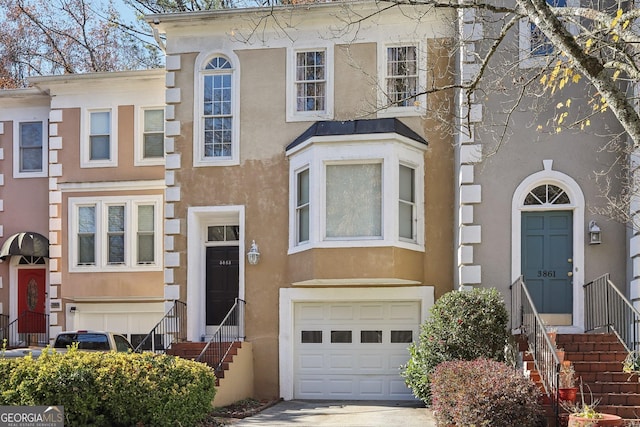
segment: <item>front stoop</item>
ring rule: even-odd
[[[216,394],[213,401],[213,405],[217,407],[226,406],[243,399],[254,397],[254,380],[252,343],[244,341],[245,342],[234,342],[221,367],[222,369],[216,373]],[[187,359],[194,360],[200,355],[206,344],[201,342],[185,342],[181,343],[174,343],[166,353]]]
[[[200,354],[206,345],[206,342],[183,342],[179,343],[174,343],[168,351],[167,349],[167,354],[191,360],[195,360]],[[231,347],[221,366],[221,369],[216,374],[216,386],[218,386],[220,380],[226,376],[225,372],[229,370],[230,366],[233,361],[234,357],[238,354],[238,350],[242,347],[243,343],[241,342],[234,342]],[[212,366],[210,367],[214,368],[216,367]]]
[[[569,360],[573,363],[576,373],[577,387],[582,380],[584,400],[587,404],[600,399],[596,409],[601,412],[619,415],[630,425],[632,420],[640,420],[640,383],[637,376],[622,372],[622,364],[627,354],[625,348],[614,334],[557,334],[556,347],[565,349],[565,360]],[[529,377],[543,389],[536,371],[530,354],[525,353],[523,357],[525,372],[529,371]],[[556,425],[550,404],[545,404],[545,410],[550,427]],[[560,407],[560,413],[565,412]],[[564,423],[560,422],[559,427]]]

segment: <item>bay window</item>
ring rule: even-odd
[[[318,139],[311,137],[299,145],[291,146],[287,149],[290,167],[290,228],[289,253],[315,248],[334,247],[395,246],[424,251],[424,146],[394,134],[371,134],[350,139],[350,135],[323,136]]]

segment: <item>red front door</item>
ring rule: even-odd
[[[18,269],[18,333],[44,333],[46,330],[45,320],[46,300],[45,296],[46,282],[46,269]]]

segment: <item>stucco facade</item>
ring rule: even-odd
[[[366,1],[248,9],[148,16],[146,21],[165,38],[166,69],[32,78],[33,88],[0,92],[0,236],[6,253],[0,267],[0,313],[13,322],[24,307],[38,300],[52,335],[63,329],[107,329],[127,334],[135,343],[145,336],[177,300],[187,304],[186,337],[191,342],[206,342],[218,328],[235,299],[246,302],[237,325],[247,346],[242,348],[243,389],[259,398],[412,399],[397,371],[435,300],[448,291],[482,286],[499,288],[509,305],[511,283],[522,274],[533,287],[538,279],[557,279],[563,289],[555,299],[565,305],[542,308],[547,322],[567,330],[582,331],[582,285],[604,273],[631,296],[637,295],[633,279],[640,276],[638,239],[630,239],[624,226],[594,212],[603,204],[599,171],[619,178],[624,172],[614,151],[606,150],[607,136],[621,132],[614,120],[594,121],[585,134],[549,127],[561,100],[580,102],[584,87],[577,83],[553,97],[524,98],[511,110],[515,83],[537,71],[531,58],[521,58],[519,26],[497,56],[499,65],[518,65],[488,70],[487,82],[473,93],[445,91],[423,94],[438,86],[468,83],[478,69],[477,56],[493,31],[472,11],[434,10],[410,4],[382,10],[380,4]],[[36,233],[48,241],[48,253],[35,256],[9,246],[23,232]],[[589,226],[595,220],[601,231],[601,243],[589,244]],[[31,280],[42,281],[36,299],[23,298]],[[249,263],[248,251],[260,251],[257,263]],[[546,252],[560,263],[544,264]],[[34,142],[38,155],[27,154]],[[355,16],[370,16],[355,25]]]
[[[609,272],[612,281],[625,292],[629,278],[626,226],[601,213],[606,204],[605,190],[618,195],[625,170],[625,155],[611,143],[622,130],[613,116],[604,113],[591,120],[584,131],[566,126],[573,123],[571,114],[564,123],[558,120],[568,101],[577,112],[590,107],[589,91],[584,81],[576,82],[556,91],[542,91],[536,83],[525,89],[523,82],[536,80],[535,76],[547,62],[555,60],[554,54],[536,55],[528,43],[532,27],[525,19],[513,27],[493,59],[475,93],[469,98],[465,91],[460,99],[473,99],[471,106],[461,100],[458,114],[470,119],[466,122],[460,121],[456,159],[458,169],[457,196],[459,207],[457,214],[457,287],[494,286],[501,290],[506,300],[510,301],[510,285],[521,275],[535,287],[533,283],[550,277],[566,289],[560,295],[547,295],[548,300],[564,300],[564,306],[538,307],[548,323],[570,331],[581,331],[583,327],[583,285]],[[479,70],[481,52],[485,52],[491,38],[500,28],[491,26],[481,12],[469,10],[461,18],[459,26],[464,43],[459,58],[460,82],[470,82]],[[549,244],[557,231],[540,231],[548,241],[539,245],[530,221],[553,221],[554,212],[566,214],[562,243]],[[589,244],[589,228],[593,220],[600,229],[602,238],[599,244]],[[533,194],[541,193],[545,189],[562,193],[562,198],[534,198]],[[540,257],[538,267],[527,270],[533,257]],[[562,254],[553,252],[560,246]]]
[[[239,240],[231,243],[239,251],[238,297],[246,301],[245,338],[253,343],[255,387],[258,397],[273,397],[287,394],[283,370],[295,370],[283,360],[292,360],[293,349],[285,344],[292,319],[282,313],[291,310],[296,300],[283,290],[300,288],[305,301],[345,300],[347,292],[376,295],[375,300],[385,299],[397,289],[429,289],[428,297],[414,296],[422,305],[423,318],[434,297],[453,289],[453,268],[453,138],[443,132],[430,131],[436,125],[422,120],[419,107],[405,108],[400,120],[428,143],[415,152],[421,165],[418,188],[422,188],[419,245],[394,244],[387,235],[378,242],[312,240],[308,247],[292,245],[292,201],[296,156],[305,156],[305,150],[322,150],[325,138],[311,138],[300,152],[286,148],[317,121],[339,122],[395,116],[388,112],[377,112],[381,59],[386,43],[423,43],[420,70],[447,69],[448,63],[436,54],[450,30],[441,22],[447,11],[423,16],[424,26],[418,31],[406,27],[411,18],[397,12],[387,13],[360,28],[357,38],[352,30],[336,36],[326,29],[341,24],[334,15],[344,12],[341,6],[326,5],[303,11],[284,8],[277,13],[292,23],[284,35],[271,20],[259,35],[243,39],[253,28],[249,18],[261,15],[259,11],[198,13],[185,20],[182,16],[158,15],[147,19],[167,36],[167,137],[167,153],[166,290],[186,300],[190,310],[189,339],[197,340],[211,332],[205,321],[205,248],[215,244],[206,240],[207,227],[224,224],[239,227]],[[202,143],[198,112],[203,65],[217,55],[226,58],[233,69],[234,132],[239,133],[237,151],[224,164],[201,165],[195,146]],[[328,106],[322,115],[299,118],[291,110],[289,91],[293,90],[290,68],[296,50],[322,49],[327,54]],[[355,154],[344,147],[362,145],[378,137],[340,135],[335,141],[335,148],[344,151],[346,158]],[[253,240],[259,245],[261,257],[258,265],[249,265],[244,256]],[[447,103],[445,95],[429,97],[429,103]],[[314,181],[309,192],[324,191],[320,181]],[[390,135],[387,143],[400,147],[399,136]],[[363,5],[361,12],[373,11],[376,5]],[[311,214],[312,225],[323,218]],[[442,79],[452,78],[444,71]]]

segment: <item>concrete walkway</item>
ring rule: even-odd
[[[435,427],[436,423],[431,410],[425,407],[419,402],[387,401],[323,401],[293,400],[291,401],[283,401],[251,417],[246,418],[233,423],[233,427],[258,426],[360,427]]]

